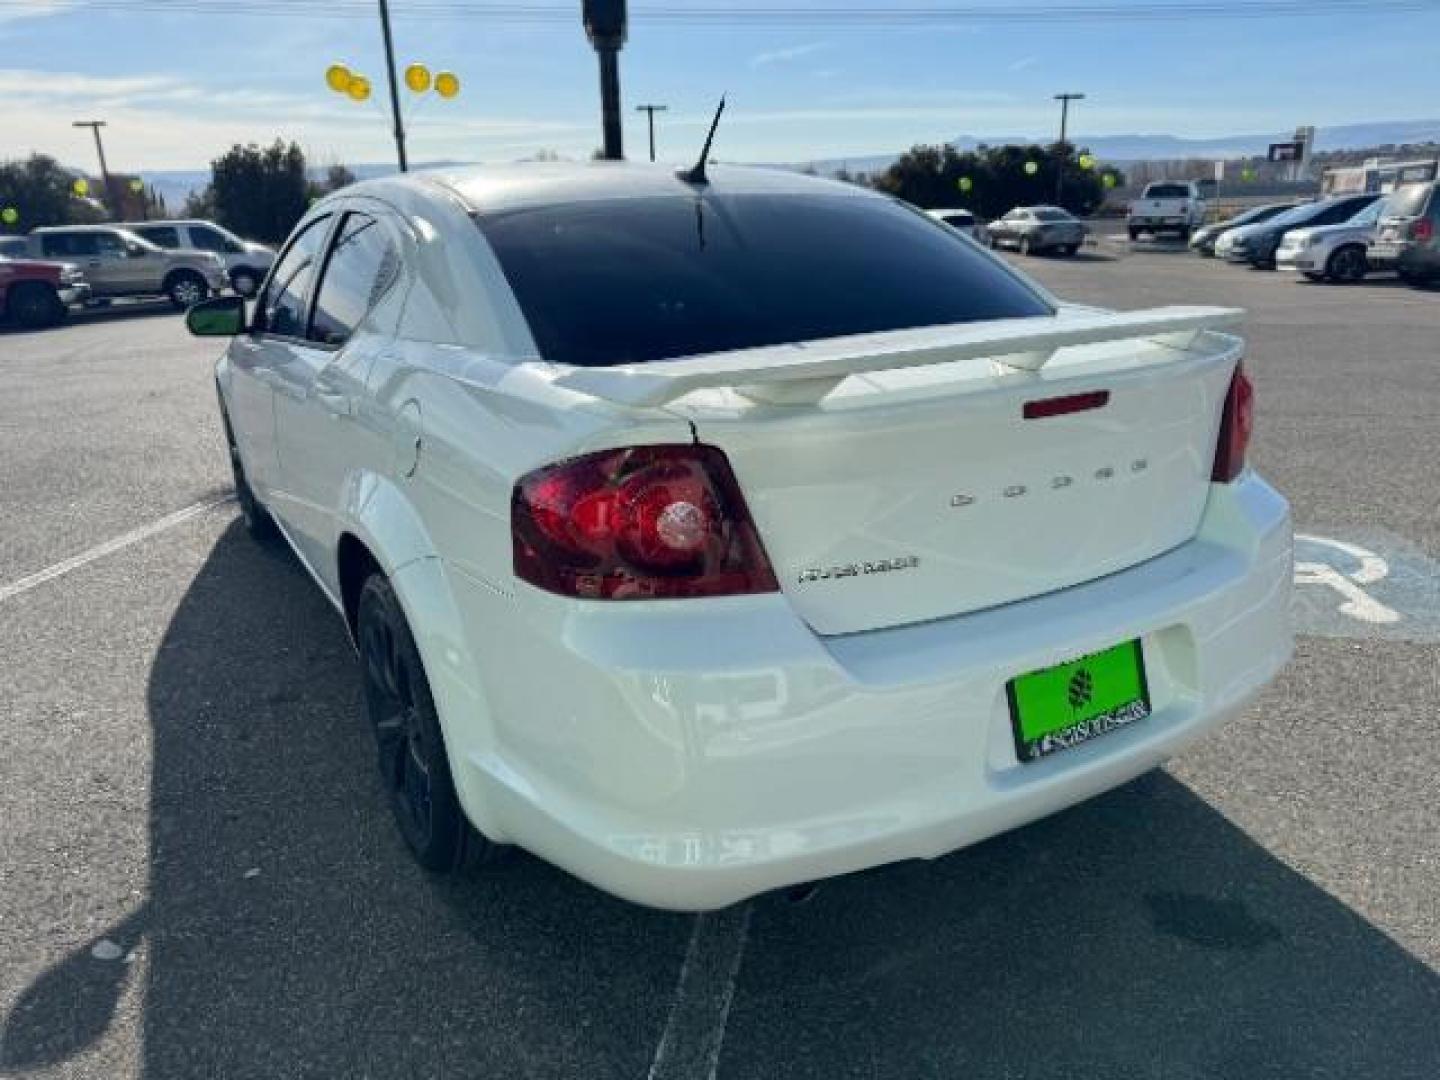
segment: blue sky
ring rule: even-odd
[[[1054,137],[1057,90],[1081,90],[1089,96],[1071,113],[1074,136],[1151,132],[1200,137],[1384,119],[1426,118],[1440,112],[1433,88],[1440,11],[1225,21],[871,28],[766,25],[724,29],[634,21],[621,64],[628,153],[645,153],[643,118],[632,107],[646,100],[670,105],[658,120],[662,159],[693,157],[718,94],[731,96],[715,154],[729,160],[788,161],[882,153],[965,134]],[[88,134],[70,127],[72,119],[104,117],[111,167],[128,170],[199,168],[234,141],[297,138],[315,162],[389,161],[392,151],[383,113],[382,45],[375,19],[181,14],[185,0],[152,0],[144,9],[102,10],[69,7],[78,0],[0,0],[0,159],[41,151],[86,168],[94,163]],[[394,0],[398,57],[456,71],[465,86],[459,100],[411,102],[412,154],[416,159],[511,160],[545,149],[580,158],[599,145],[596,62],[576,18],[553,26],[488,25],[481,19],[431,21],[404,16],[407,0]],[[334,59],[368,73],[378,91],[371,103],[355,105],[326,91],[322,71]],[[293,0],[295,12],[325,0]],[[665,0],[672,7],[700,0]]]

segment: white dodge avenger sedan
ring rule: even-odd
[[[210,299],[189,312],[193,332],[234,336],[215,371],[240,505],[252,533],[284,536],[344,619],[354,643],[389,800],[403,838],[423,866],[446,871],[514,843],[617,895],[662,908],[698,910],[896,860],[934,857],[1066,807],[1151,769],[1240,710],[1290,657],[1291,528],[1287,503],[1245,464],[1253,411],[1233,309],[1170,307],[1120,314],[1062,303],[955,230],[875,192],[789,173],[715,167],[705,176],[602,162],[454,170],[357,184],[313,206],[287,243],[249,316],[239,297]]]

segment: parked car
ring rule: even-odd
[[[175,307],[183,309],[228,286],[224,262],[217,254],[192,250],[165,251],[123,227],[106,225],[40,227],[29,234],[29,251],[34,257],[69,260],[81,265],[94,297],[109,298],[127,296],[168,296]]]
[[[1199,186],[1193,182],[1155,182],[1147,185],[1139,198],[1129,204],[1127,216],[1127,226],[1130,239],[1135,241],[1145,231],[1157,236],[1163,233],[1173,233],[1187,240],[1193,230],[1203,224],[1208,209]]]
[[[1394,270],[1406,283],[1423,283],[1440,279],[1440,207],[1440,184],[1432,182],[1405,185],[1388,196],[1386,208],[1377,225],[1377,238],[1368,251],[1369,265],[1376,270]]]
[[[0,318],[8,318],[23,328],[37,328],[53,325],[63,320],[72,305],[83,303],[89,297],[90,289],[79,267],[66,263],[13,258],[8,255],[0,255]]]
[[[224,260],[230,285],[240,296],[254,296],[274,260],[275,254],[272,248],[256,242],[244,240],[225,228],[212,222],[196,220],[129,222],[125,227],[145,239],[166,250],[191,249],[215,253]]]
[[[1190,248],[1205,257],[1213,257],[1215,253],[1215,246],[1220,237],[1229,230],[1266,221],[1295,207],[1297,203],[1287,202],[1253,207],[1240,213],[1229,219],[1206,224],[1192,233],[1189,243]]]
[[[1051,206],[1016,207],[999,219],[990,223],[987,231],[991,246],[1011,246],[1021,253],[1027,255],[1044,251],[1056,251],[1064,255],[1074,255],[1082,245],[1087,231],[1086,226],[1063,208]]]
[[[969,210],[959,209],[933,209],[926,212],[932,217],[968,235],[981,244],[988,242],[988,233],[982,220]]]
[[[1216,255],[1230,262],[1247,264],[1260,268],[1274,269],[1276,254],[1284,234],[1292,229],[1330,225],[1344,222],[1381,197],[1378,193],[1339,196],[1303,204],[1263,222],[1245,226],[1225,232],[1216,245]]]
[[[1348,220],[1338,224],[1292,229],[1285,233],[1276,254],[1276,269],[1296,271],[1313,281],[1353,282],[1362,281],[1370,271],[1367,255],[1368,246],[1377,236],[1377,225],[1386,205],[1386,199],[1381,198],[1372,202]]]
[[[253,534],[285,537],[343,618],[360,657],[356,671],[397,829],[421,865],[444,871],[512,842],[621,897],[669,909],[715,909],[760,892],[902,859],[937,856],[1127,782],[1240,711],[1290,656],[1291,527],[1287,503],[1245,464],[1253,405],[1231,309],[1179,307],[1119,314],[1062,303],[977,246],[872,190],[784,172],[715,166],[701,180],[663,167],[609,163],[465,168],[362,182],[320,200],[299,222],[254,306],[227,295],[190,309],[192,332],[235,336],[214,370],[240,507]]]

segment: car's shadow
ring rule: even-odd
[[[101,304],[72,309],[61,322],[48,327],[32,328],[21,327],[8,318],[0,318],[0,336],[8,334],[41,334],[62,332],[68,327],[168,316],[179,318],[181,314],[167,299],[153,300],[121,301],[109,304]]]
[[[617,902],[523,854],[477,876],[441,881],[416,870],[403,853],[384,809],[358,707],[353,659],[339,622],[290,556],[255,547],[237,523],[224,532],[174,613],[150,674],[148,701],[154,749],[146,904],[34,980],[3,1022],[0,1067],[20,1070],[70,1062],[104,1035],[128,979],[140,979],[142,1075],[149,1077],[645,1077],[666,1019],[692,922]],[[1157,774],[1070,812],[932,864],[905,865],[838,881],[798,908],[773,897],[757,900],[719,1073],[722,1078],[874,1076],[1160,1077],[1431,1077],[1440,1055],[1440,978],[1366,921],[1269,854],[1174,778]],[[95,962],[89,947],[103,936],[138,954],[134,965]]]

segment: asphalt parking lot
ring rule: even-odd
[[[1122,308],[1186,302],[1245,306],[1259,418],[1252,459],[1292,500],[1302,541],[1296,661],[1243,719],[1160,772],[1056,817],[929,864],[905,864],[838,881],[798,906],[774,895],[701,919],[646,911],[609,898],[524,854],[467,879],[433,880],[410,863],[382,805],[342,624],[290,557],[252,544],[235,517],[209,373],[216,345],[188,338],[172,313],[113,312],[36,334],[0,330],[0,637],[7,662],[0,700],[0,1074],[47,1077],[712,1077],[879,1077],[1433,1080],[1440,1072],[1440,404],[1440,295],[1385,282],[1329,287],[1107,241],[1073,259],[1015,260],[1064,297]]]

